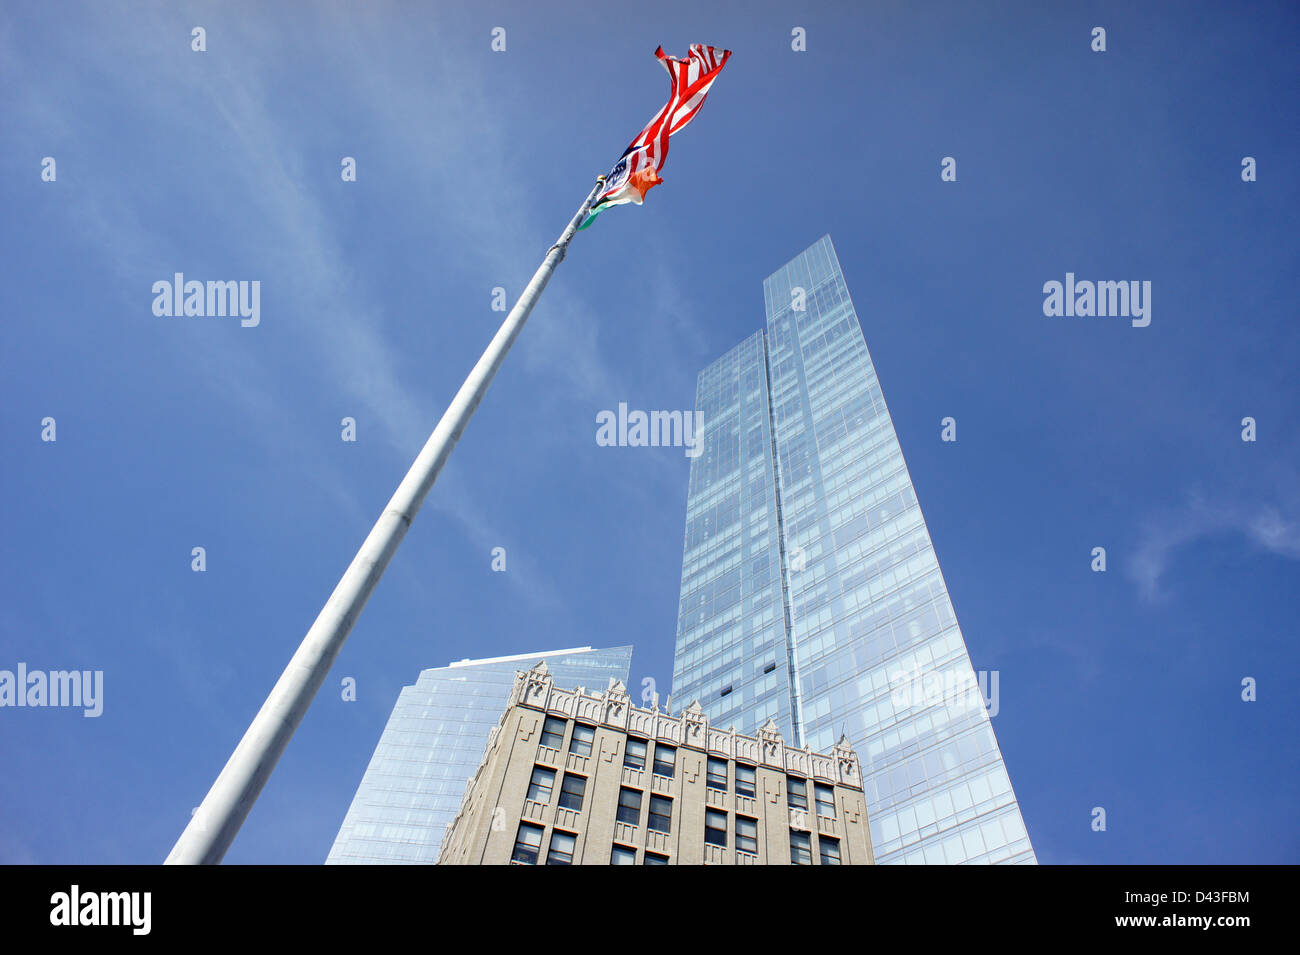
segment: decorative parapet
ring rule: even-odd
[[[544,659],[527,671],[518,671],[515,682],[511,692],[510,703],[519,702],[544,707],[551,694],[554,683]]]
[[[759,730],[757,736],[759,747],[759,758],[763,764],[782,768],[786,767],[784,743],[776,723],[770,716]]]
[[[775,722],[769,719],[754,737],[737,733],[734,726],[725,731],[710,728],[708,719],[698,701],[694,701],[675,717],[657,707],[645,708],[633,705],[623,682],[614,679],[602,693],[589,693],[583,688],[568,690],[556,687],[544,660],[527,671],[519,671],[507,705],[519,704],[568,719],[576,719],[672,745],[690,747],[718,757],[753,762],[816,779],[862,787],[860,759],[843,736],[828,755],[786,745]]]
[[[861,787],[861,770],[859,760],[846,735],[842,734],[840,739],[832,750],[832,755],[836,762],[839,778]]]

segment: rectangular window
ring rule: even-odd
[[[575,723],[569,750],[570,753],[582,756],[590,756],[592,751],[592,745],[596,728],[585,724]]]
[[[536,865],[543,835],[543,827],[527,823],[520,823],[512,858],[512,861],[532,865]]]
[[[556,749],[561,748],[565,731],[567,726],[567,721],[558,717],[548,716],[545,720],[544,726],[540,741],[540,745]]]
[[[624,766],[630,768],[638,770],[644,770],[646,763],[647,744],[646,740],[629,737],[626,743],[624,762]]]
[[[756,792],[755,783],[755,767],[736,763],[736,791],[737,795],[754,798]]]
[[[725,847],[727,843],[727,818],[726,813],[715,810],[706,810],[705,823],[705,835],[704,840],[706,844]]]
[[[737,815],[736,820],[736,849],[757,855],[757,820]]]
[[[823,836],[819,836],[819,842],[821,862],[822,865],[840,865],[841,861],[839,840]]]
[[[653,774],[670,778],[674,776],[676,750],[671,747],[656,744],[654,752]]]
[[[637,790],[625,788],[620,788],[619,799],[617,813],[617,821],[632,825],[639,825],[641,803],[643,794]]]
[[[725,792],[728,788],[728,764],[725,760],[709,756],[707,770],[707,787]]]
[[[787,777],[788,806],[792,809],[807,811],[808,807],[807,794],[807,784],[805,779],[793,777]]]
[[[573,861],[573,854],[577,836],[554,829],[546,862],[547,865],[571,865]]]
[[[558,805],[562,808],[581,811],[587,778],[567,773],[563,779]]]
[[[790,830],[790,839],[791,860],[793,865],[812,865],[810,833]]]
[[[636,865],[636,849],[616,844],[612,846],[610,864],[613,865]]]
[[[817,782],[814,786],[816,806],[818,815],[832,819],[836,817],[834,793],[833,787]]]
[[[671,833],[671,827],[672,799],[656,795],[652,795],[649,802],[649,811],[647,829],[664,833]]]
[[[535,766],[527,792],[527,799],[548,804],[552,793],[555,776],[555,771],[541,766]]]
[[[644,855],[643,865],[668,865],[669,861],[668,857],[646,851]]]

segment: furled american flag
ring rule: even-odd
[[[671,87],[668,102],[632,142],[609,173],[604,189],[592,205],[591,214],[580,228],[586,228],[600,211],[610,206],[628,203],[642,204],[646,191],[664,181],[657,175],[666,160],[670,137],[686,126],[700,110],[712,84],[732,52],[692,43],[686,60],[666,55],[660,46],[655,52],[656,57],[670,75]]]

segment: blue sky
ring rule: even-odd
[[[0,11],[0,109],[6,319],[0,326],[0,668],[104,670],[104,715],[57,709],[0,709],[0,862],[155,863],[165,856],[494,328],[493,287],[515,298],[590,186],[664,100],[668,80],[651,55],[701,41],[735,51],[696,122],[679,136],[646,206],[612,210],[574,243],[229,854],[227,862],[322,862],[402,684],[451,660],[588,644],[636,646],[633,676],[670,684],[688,464],[680,449],[597,447],[594,416],[604,408],[691,409],[696,372],[763,324],[761,280],[824,233],[834,239],[976,669],[1000,670],[999,743],[1042,863],[1299,862],[1296,633],[1300,530],[1297,376],[1297,9],[1281,2],[1230,13],[1211,4],[807,4],[659,4],[626,21],[604,4],[315,5],[310,12],[236,4],[25,4]],[[1077,277],[1152,281],[1152,323],[1044,317],[1042,284]],[[152,284],[179,271],[191,278],[260,280],[262,322],[154,316]],[[357,158],[358,182],[340,181],[341,157]],[[1092,547],[1107,547],[1108,571],[1089,571]],[[957,418],[958,441],[940,442],[942,417]],[[1241,181],[1241,157],[1257,158],[1258,182]],[[942,157],[957,159],[957,182],[940,182]],[[1107,28],[1107,52],[1091,52],[1092,27]],[[340,440],[342,417],[356,418],[359,441]],[[191,572],[192,547],[206,547],[207,572]],[[1242,678],[1258,679],[1258,701],[1240,700]],[[507,548],[508,571],[490,571],[494,546]],[[206,28],[207,52],[190,50],[192,27]],[[358,701],[341,700],[342,677],[357,679]],[[56,158],[57,182],[40,181],[44,156]],[[1240,440],[1245,415],[1257,419],[1258,441]],[[57,419],[57,442],[40,441],[44,417]],[[792,28],[807,30],[807,52],[791,51]],[[1090,831],[1095,806],[1107,810],[1107,831]],[[490,50],[495,26],[506,28],[506,52]]]

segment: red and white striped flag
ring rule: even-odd
[[[669,100],[627,148],[607,177],[606,186],[592,206],[591,214],[580,228],[586,228],[605,207],[628,203],[641,204],[648,190],[664,181],[657,175],[666,160],[670,137],[686,126],[700,110],[712,84],[732,52],[692,43],[686,60],[666,55],[659,46],[654,55],[669,73],[671,84]]]

